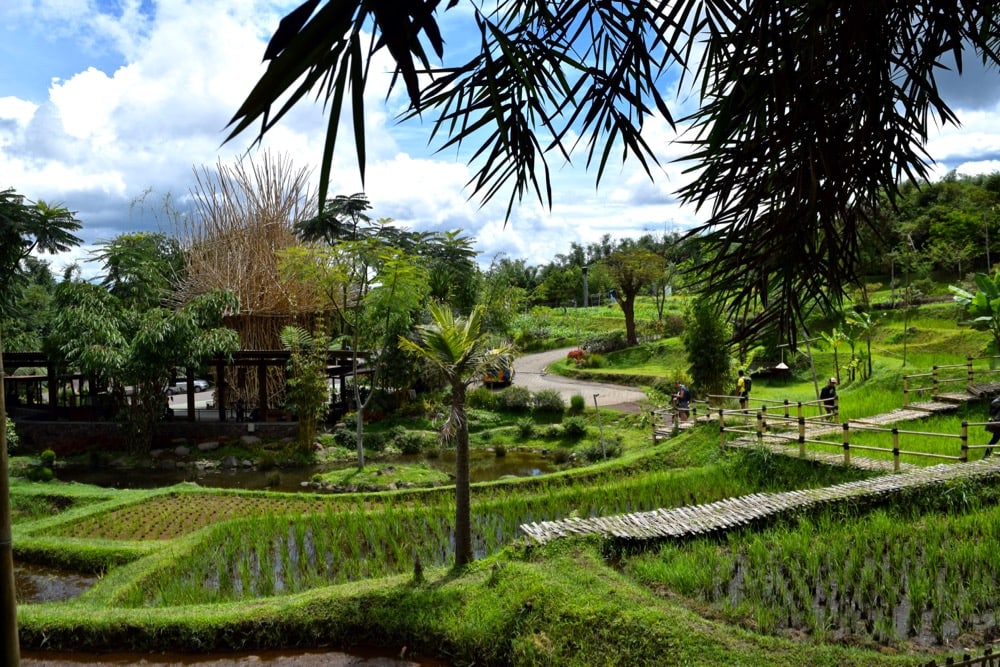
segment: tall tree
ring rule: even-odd
[[[290,248],[280,254],[280,264],[282,273],[313,287],[321,296],[321,301],[351,341],[354,398],[357,409],[357,429],[356,436],[358,467],[364,468],[363,427],[365,410],[375,394],[384,375],[390,371],[397,337],[409,329],[415,314],[426,298],[428,291],[427,272],[415,259],[396,249],[385,247],[376,237],[355,241],[342,241],[333,246],[303,246]],[[362,396],[361,361],[367,366],[368,393]]]
[[[469,433],[465,402],[468,385],[479,380],[485,370],[495,367],[499,358],[510,351],[497,348],[489,349],[487,333],[482,326],[483,306],[476,306],[467,319],[455,318],[449,306],[433,302],[430,306],[432,323],[418,327],[418,341],[400,337],[399,346],[424,360],[441,374],[451,390],[451,409],[448,419],[442,428],[442,438],[456,445],[456,474],[455,565],[460,568],[472,561],[469,449]]]
[[[731,383],[731,364],[728,343],[732,332],[725,319],[725,315],[712,300],[704,296],[699,296],[691,301],[685,320],[686,325],[682,338],[690,365],[689,369],[695,390],[704,394],[722,394]]]
[[[508,194],[508,211],[529,192],[551,206],[553,194],[547,155],[563,160],[579,149],[599,182],[615,152],[638,161],[652,179],[658,158],[642,129],[653,116],[673,125],[677,121],[661,91],[668,87],[667,74],[684,72],[679,90],[701,95],[701,106],[684,120],[693,127],[686,145],[697,175],[678,195],[707,212],[707,219],[698,230],[713,249],[706,285],[746,321],[742,336],[773,327],[791,342],[810,305],[836,306],[858,275],[859,237],[877,213],[880,192],[895,200],[902,175],[924,180],[929,172],[925,143],[931,122],[956,123],[956,115],[942,96],[937,79],[942,70],[962,70],[964,57],[973,53],[989,65],[1000,64],[994,37],[1000,33],[1000,13],[990,0],[910,2],[714,2],[707,0],[601,2],[502,0],[497,6],[464,3],[480,33],[468,61],[445,59],[447,38],[437,20],[440,0],[307,0],[283,19],[264,52],[267,69],[234,115],[230,139],[260,121],[262,136],[314,88],[325,98],[330,117],[320,173],[321,189],[328,182],[340,127],[353,126],[355,154],[364,180],[366,151],[363,101],[373,58],[383,47],[396,63],[395,76],[386,78],[389,89],[402,81],[410,101],[410,117],[434,118],[430,135],[448,148],[467,144],[478,171],[469,182],[485,200]],[[345,106],[351,110],[353,123],[340,122]],[[367,50],[362,43],[364,34],[372,34]]]
[[[102,283],[117,299],[131,307],[142,308],[159,306],[178,282],[184,271],[184,256],[178,240],[161,233],[138,232],[121,234],[109,241],[104,242],[90,255],[101,264],[103,271]]]
[[[0,323],[7,311],[17,281],[23,270],[23,262],[34,252],[51,253],[66,252],[82,241],[74,234],[81,226],[74,213],[60,205],[52,206],[40,200],[32,206],[12,189],[0,190]],[[4,393],[3,342],[0,336],[0,422],[5,428],[0,428],[0,665],[18,665],[20,658],[16,613],[16,601],[13,574],[12,531],[7,454],[6,415],[6,399]]]
[[[638,341],[635,322],[635,302],[639,293],[663,275],[666,263],[662,256],[648,249],[625,243],[603,262],[616,286],[620,297],[619,301],[625,318],[626,340],[629,345],[636,345]]]

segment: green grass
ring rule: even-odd
[[[990,488],[955,485],[908,497],[880,512],[849,505],[827,515],[801,515],[716,538],[664,545],[627,545],[574,538],[529,549],[517,539],[520,523],[682,506],[759,492],[820,487],[870,475],[755,451],[720,451],[717,430],[707,425],[653,445],[648,414],[601,413],[602,427],[624,444],[620,457],[589,465],[579,459],[597,440],[596,414],[589,407],[583,415],[588,435],[576,442],[559,436],[568,416],[504,413],[478,406],[469,413],[474,448],[539,448],[576,454],[577,461],[550,475],[477,484],[471,492],[477,562],[463,571],[448,570],[454,490],[447,486],[322,496],[206,490],[190,485],[155,491],[114,491],[71,485],[13,482],[15,556],[105,573],[99,584],[75,602],[21,605],[19,620],[24,647],[149,650],[370,644],[445,657],[451,664],[518,665],[917,665],[941,656],[942,646],[918,643],[915,638],[947,639],[952,623],[977,645],[969,614],[996,620],[997,555],[979,544],[996,544],[997,504]],[[904,367],[896,319],[881,328],[874,342],[874,376],[842,383],[840,390],[842,416],[854,419],[902,407],[902,374],[925,372],[934,364],[956,363],[986,343],[982,333],[958,328],[939,307],[916,310]],[[913,638],[877,617],[818,616],[813,603],[822,591],[849,584],[859,606],[900,597],[889,585],[903,575],[910,602],[936,611],[911,618],[920,628]],[[675,338],[608,355],[600,377],[651,387],[687,368],[682,347]],[[544,345],[555,347],[582,332],[620,328],[620,311],[606,307],[530,314],[530,326],[549,328]],[[755,378],[753,398],[796,404],[816,397],[809,365],[796,358],[796,372],[786,380]],[[443,414],[429,412],[371,425],[387,441],[399,428],[433,434]],[[919,421],[912,430],[952,430],[960,419],[980,421],[985,409],[978,405],[958,414]],[[831,350],[814,349],[813,364],[820,381],[835,372]],[[413,576],[414,558],[421,561],[423,577]],[[641,312],[646,322],[655,318],[646,302]],[[650,405],[664,397],[650,388]],[[421,471],[396,469],[401,478]]]

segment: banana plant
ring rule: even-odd
[[[973,327],[977,329],[990,331],[993,337],[993,354],[1000,354],[1000,269],[994,273],[992,279],[988,274],[982,273],[975,274],[974,281],[977,291],[972,293],[959,286],[949,286],[949,290],[953,293],[955,301],[964,306],[968,315],[972,318],[971,323]]]

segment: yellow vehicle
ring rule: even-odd
[[[513,361],[513,356],[508,354],[501,354],[497,356],[497,364],[483,375],[482,380],[483,384],[489,387],[500,386],[509,386],[514,381],[515,371]]]

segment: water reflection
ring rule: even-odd
[[[105,468],[71,467],[57,469],[56,476],[60,481],[72,481],[111,488],[158,488],[184,482],[194,482],[204,487],[291,492],[316,490],[307,484],[315,474],[354,467],[354,462],[343,462],[335,464],[321,464],[290,469],[258,470],[249,468],[233,469],[200,469],[194,468],[130,470],[126,475],[120,470]],[[545,455],[535,451],[511,451],[499,458],[493,451],[473,450],[470,454],[470,478],[472,482],[487,482],[510,476],[529,477],[555,472],[558,468]],[[424,462],[433,469],[454,474],[455,455],[453,450],[443,450],[437,456],[429,457],[424,454],[395,457],[388,462],[400,464],[410,464]]]
[[[59,568],[29,563],[14,562],[14,577],[17,603],[34,603],[64,601],[74,598],[88,589],[98,581],[98,575],[83,574]]]

